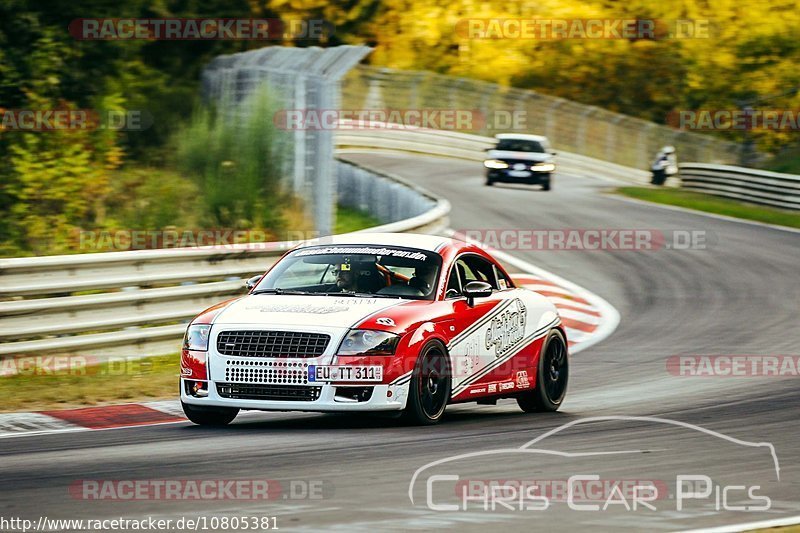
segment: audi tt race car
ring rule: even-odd
[[[309,241],[285,254],[266,274],[248,280],[249,294],[214,306],[197,316],[187,328],[182,351],[180,387],[183,408],[189,420],[201,425],[223,425],[231,422],[241,410],[347,412],[396,412],[421,425],[439,422],[448,404],[467,402],[494,404],[501,398],[514,398],[525,412],[558,410],[565,396],[569,372],[567,340],[555,306],[542,295],[517,287],[502,266],[480,247],[444,237],[406,234],[352,234]]]
[[[525,183],[541,185],[543,190],[547,191],[551,190],[552,176],[556,169],[555,160],[555,153],[546,137],[537,135],[517,134],[497,134],[497,145],[489,150],[483,164],[486,169],[486,184],[490,186],[497,182]]]

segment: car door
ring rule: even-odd
[[[464,254],[456,259],[449,274],[444,300],[450,304],[451,336],[448,345],[453,373],[453,397],[477,397],[489,393],[487,385],[481,385],[480,377],[496,360],[495,352],[487,341],[486,335],[492,320],[505,299],[503,290],[501,291],[493,264],[485,259],[475,254]],[[488,283],[495,289],[490,297],[475,299],[473,306],[469,306],[463,294],[463,286],[472,281],[483,281]]]

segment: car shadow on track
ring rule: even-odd
[[[496,429],[512,427],[533,429],[565,423],[577,417],[566,413],[548,413],[532,414],[515,411],[497,410],[491,411],[484,408],[474,407],[447,411],[441,423],[433,426],[418,426],[408,423],[398,415],[319,413],[303,413],[289,416],[282,414],[274,419],[269,419],[268,412],[256,419],[245,417],[239,418],[230,425],[223,428],[208,428],[192,425],[180,428],[187,431],[204,431],[240,433],[262,430],[278,430],[305,431],[347,429],[395,429],[412,428],[416,430],[441,430],[464,429],[472,427],[492,427]]]
[[[505,183],[495,182],[490,188],[504,189],[525,191],[546,192],[538,185],[521,184],[513,183]]]

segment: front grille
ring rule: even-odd
[[[308,364],[296,362],[279,362],[256,360],[234,360],[226,360],[225,375],[225,382],[232,382],[266,384],[306,384],[308,376]]]
[[[318,386],[313,387],[293,385],[274,385],[252,384],[228,383],[216,383],[217,391],[222,398],[233,399],[261,400],[278,401],[314,401],[319,398],[322,387]]]
[[[223,331],[218,335],[217,344],[217,349],[220,354],[229,356],[285,358],[296,357],[302,358],[319,356],[323,354],[330,340],[330,336],[326,334],[297,332],[252,330],[254,331]]]
[[[529,160],[507,159],[505,158],[500,160],[509,164],[509,168],[513,170],[513,166],[520,163],[524,165],[526,169],[532,168],[535,166],[540,165],[546,163],[543,161],[541,162],[537,161]]]

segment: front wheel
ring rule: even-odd
[[[542,190],[545,191],[550,191],[551,189],[551,176],[547,175],[545,179],[542,182]]]
[[[224,426],[229,424],[235,419],[239,412],[239,408],[211,407],[195,406],[181,402],[184,413],[190,421],[196,424],[206,426]]]
[[[450,397],[451,387],[451,377],[448,357],[444,345],[437,341],[431,341],[422,351],[416,363],[410,384],[408,403],[405,412],[405,416],[410,422],[421,425],[430,425],[438,423],[442,417]]]
[[[539,360],[535,389],[520,394],[517,398],[518,405],[524,412],[550,412],[557,411],[561,405],[566,394],[569,372],[569,362],[567,346],[564,336],[559,330],[555,329],[550,332]]]

